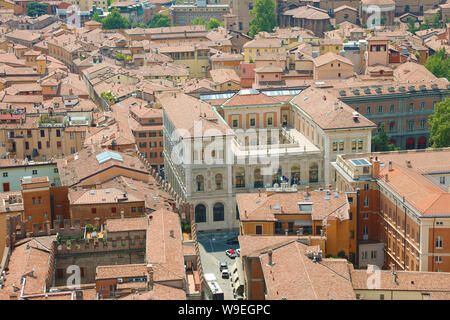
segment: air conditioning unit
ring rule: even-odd
[[[117,281],[119,283],[123,283],[123,278],[118,278]]]

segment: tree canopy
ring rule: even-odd
[[[206,26],[207,30],[212,30],[217,28],[222,24],[216,19],[212,18],[207,22]]]
[[[170,19],[168,16],[161,14],[155,14],[147,24],[149,28],[168,27],[172,26],[171,25]]]
[[[206,25],[206,22],[204,18],[200,17],[196,17],[192,22],[192,25]]]
[[[428,58],[425,64],[425,67],[437,77],[440,78],[445,78],[449,79],[450,73],[450,59],[446,58],[446,53],[445,48],[440,48],[442,49],[436,52]]]
[[[129,28],[130,24],[128,20],[124,17],[120,15],[116,8],[113,8],[109,15],[106,16],[102,21],[103,29],[125,29]]]
[[[372,137],[372,145],[374,146],[374,150],[377,151],[391,151],[395,150],[395,146],[391,143],[390,142],[391,138],[389,137],[385,131],[385,126],[384,121],[378,128],[378,133],[377,135]]]
[[[250,24],[250,29],[249,34],[252,38],[261,31],[272,32],[274,27],[276,26],[276,21],[275,2],[272,0],[255,0],[254,7],[251,13],[254,17]]]
[[[428,120],[430,127],[429,129],[430,133],[430,146],[437,148],[446,147],[450,147],[450,98],[447,97],[445,100],[439,103],[435,104],[434,113],[430,115]]]
[[[43,15],[47,13],[48,5],[49,4],[35,2],[31,2],[27,4],[27,15],[30,16],[34,17],[35,16],[39,16]]]

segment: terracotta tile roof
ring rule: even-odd
[[[210,74],[213,82],[217,84],[222,84],[231,81],[231,82],[240,83],[240,79],[235,70],[233,69],[214,69],[210,71]]]
[[[407,62],[398,66],[394,71],[394,77],[396,81],[401,82],[420,82],[436,80],[437,78],[427,69],[423,65],[412,62]]]
[[[149,176],[149,181],[143,181],[135,180],[131,178],[123,176],[119,176],[101,184],[102,188],[117,187],[125,191],[129,194],[138,197],[143,197],[145,201],[145,207],[150,210],[155,211],[161,209],[171,209],[174,201],[169,194],[165,192],[152,176]]]
[[[309,87],[296,96],[295,98],[291,100],[291,104],[298,107],[309,115],[315,123],[319,125],[323,129],[356,128],[367,127],[375,127],[375,124],[363,116],[361,114],[356,122],[353,118],[354,109],[337,99],[334,95],[330,94],[325,90],[317,88]],[[337,102],[338,109],[335,107]]]
[[[244,44],[243,48],[281,48],[281,40],[279,39],[255,39]]]
[[[223,135],[227,134],[231,134],[231,130],[229,126],[214,112],[209,104],[183,93],[178,93],[174,94],[170,93],[165,93],[158,98],[165,112],[175,128],[187,130],[190,138],[195,137],[199,130],[194,130],[194,124],[201,122],[202,137],[205,132],[216,135],[212,132],[219,132]],[[187,134],[181,131],[181,136],[185,136]]]
[[[380,270],[379,273],[379,286],[378,290],[410,291],[432,292],[436,294],[436,298],[438,293],[449,296],[450,292],[450,273],[438,272],[427,272],[405,271],[396,271],[397,277],[397,283],[394,282],[394,277],[391,270]],[[356,290],[368,290],[368,283],[371,283],[367,280],[373,273],[366,270],[352,270],[351,275],[353,288]]]
[[[241,90],[241,91],[229,98],[226,102],[222,104],[222,107],[250,106],[259,105],[270,105],[279,106],[281,102],[272,97],[270,97],[258,91]]]
[[[332,52],[328,52],[313,59],[313,62],[316,68],[326,64],[336,61],[337,61],[353,66],[353,63],[349,59],[336,54]]]
[[[380,171],[379,179],[402,197],[404,196],[406,201],[410,203],[423,215],[449,215],[450,199],[450,191],[439,184],[439,182],[431,178],[433,173],[446,172],[450,171],[450,149],[445,149],[441,151],[428,150],[423,152],[381,153],[374,154],[385,164]],[[393,170],[389,171],[388,161],[392,161],[392,166]],[[411,167],[408,167],[406,161],[410,161]],[[387,173],[388,181],[384,178]]]
[[[96,280],[107,279],[113,279],[131,277],[148,276],[147,268],[147,264],[129,264],[127,265],[117,265],[101,266],[97,266],[96,271]]]
[[[282,246],[297,240],[299,238],[296,236],[274,236],[270,235],[266,236],[261,236],[239,235],[238,238],[242,257],[258,257],[262,252],[278,247]]]
[[[112,203],[118,203],[120,198],[120,203],[125,202],[137,202],[144,201],[143,196],[139,197],[133,195],[127,194],[122,190],[118,188],[109,188],[107,189],[97,189],[77,191],[73,192],[69,192],[68,196],[71,205],[93,204]],[[121,200],[124,198],[124,194],[126,194],[127,200]]]
[[[146,230],[147,228],[147,222],[148,218],[146,217],[140,217],[136,218],[114,219],[107,219],[105,223],[106,227],[107,232],[122,232],[129,231]]]
[[[123,160],[124,161],[117,160],[112,158],[102,163],[97,160],[96,156],[108,150],[106,150],[92,145],[91,147],[82,149],[78,153],[69,156],[65,158],[56,160],[60,176],[61,184],[66,186],[83,185],[84,180],[88,178],[96,175],[100,172],[104,172],[110,168],[118,166],[126,170],[138,171],[144,173],[148,173],[142,163],[137,157],[123,153],[112,151],[115,153],[119,153]],[[105,183],[98,177],[95,183]],[[125,173],[122,170],[122,175]]]
[[[33,273],[34,277],[30,276],[27,276],[23,293],[25,295],[43,293],[47,280],[47,275],[51,253],[50,252],[53,241],[55,241],[56,236],[50,236],[46,237],[29,238],[22,241],[15,246],[10,257],[8,268],[10,269],[6,274],[6,278],[3,289],[0,289],[0,296],[9,299],[9,295],[13,295],[20,296],[20,291],[14,292],[12,284],[17,288],[21,289],[21,279],[23,275],[33,271],[33,267],[35,270]]]
[[[304,6],[302,6],[294,9],[285,11],[282,15],[287,15],[292,16],[295,18],[301,19],[318,20],[325,20],[330,19],[330,17],[327,13],[326,10],[321,9],[308,5]]]
[[[331,215],[336,216],[341,220],[345,220],[349,218],[348,213],[349,209],[346,193],[336,193],[332,192],[327,197],[327,191],[310,191],[309,198],[302,190],[297,192],[281,192],[241,193],[236,195],[236,199],[239,210],[241,221],[277,221],[277,214],[289,215],[290,214],[310,216],[312,220],[320,221]],[[312,212],[300,212],[299,203],[312,203]]]
[[[183,256],[181,227],[179,215],[173,212],[164,209],[160,209],[152,213],[149,217],[149,225],[147,229],[146,240],[146,262],[153,265],[154,273],[154,281],[158,282],[185,279],[184,259]]]
[[[331,262],[329,258],[316,263],[305,254],[309,247],[297,241],[294,241],[290,243],[273,249],[272,254],[272,265],[268,265],[269,259],[267,252],[263,253],[259,256],[264,276],[265,285],[267,293],[267,299],[272,300],[284,299],[291,300],[354,300],[355,296],[350,279],[349,271],[346,259],[334,259]]]

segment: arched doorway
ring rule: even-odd
[[[294,184],[300,184],[300,179],[301,181],[300,174],[300,168],[297,166],[293,166],[291,169],[291,185]]]
[[[224,221],[224,205],[221,203],[216,203],[213,208],[213,221]]]
[[[244,168],[239,168],[236,170],[235,181],[235,187],[238,188],[245,188],[245,172]]]
[[[283,181],[280,181],[280,177],[282,176],[282,169],[280,168],[279,167],[272,177],[272,184],[278,183],[279,184],[281,182]]]
[[[418,141],[417,148],[419,149],[423,149],[427,147],[427,138],[424,136],[423,136],[418,139]]]
[[[256,168],[254,171],[254,187],[256,188],[260,188],[264,187],[264,182],[263,177],[261,173],[261,169],[260,168]]]
[[[206,222],[206,209],[205,205],[201,204],[198,204],[195,208],[195,222],[198,223]]]
[[[310,165],[309,172],[309,182],[312,183],[318,182],[319,178],[318,171],[318,165],[317,163],[313,163]]]
[[[407,139],[406,142],[406,147],[404,148],[409,149],[414,149],[415,147],[415,139],[412,137],[411,137]]]

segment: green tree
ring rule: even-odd
[[[120,15],[116,8],[113,8],[111,12],[102,20],[103,29],[125,29],[129,28],[130,24],[128,20],[124,17]]]
[[[255,0],[254,7],[251,13],[254,17],[250,24],[250,29],[249,34],[252,38],[261,31],[272,32],[274,27],[276,26],[276,21],[275,2],[272,0]]]
[[[98,11],[95,11],[92,16],[91,19],[93,21],[95,21],[101,23],[102,21],[102,19],[99,14]]]
[[[450,74],[450,59],[446,58],[446,53],[445,48],[442,48],[429,57],[425,63],[425,67],[437,77],[440,78],[445,78],[449,79]]]
[[[416,28],[414,19],[410,18],[408,18],[407,23],[408,27],[408,31],[414,34],[417,30],[417,28]]]
[[[191,24],[194,25],[206,25],[206,22],[204,18],[200,17],[196,17],[192,22]]]
[[[221,25],[219,21],[217,19],[211,18],[213,19],[210,19],[206,25],[207,30],[211,30],[216,29]]]
[[[440,14],[438,13],[436,13],[433,18],[432,22],[433,28],[440,28],[441,24]]]
[[[390,143],[391,138],[389,137],[385,131],[385,126],[384,121],[378,128],[378,133],[377,135],[372,137],[372,145],[374,146],[374,150],[377,151],[391,151],[395,150],[395,146],[394,145]]]
[[[148,23],[148,27],[150,28],[169,27],[171,26],[170,18],[168,16],[161,14],[155,14]]]
[[[429,116],[428,122],[430,126],[430,146],[434,148],[450,147],[450,98],[447,97],[445,100],[439,103],[435,104],[434,113]]]
[[[27,15],[30,16],[34,17],[35,16],[39,16],[43,15],[47,13],[48,5],[49,4],[35,2],[31,2],[27,4]]]
[[[147,25],[143,23],[134,23],[132,26],[132,28],[147,28]]]

